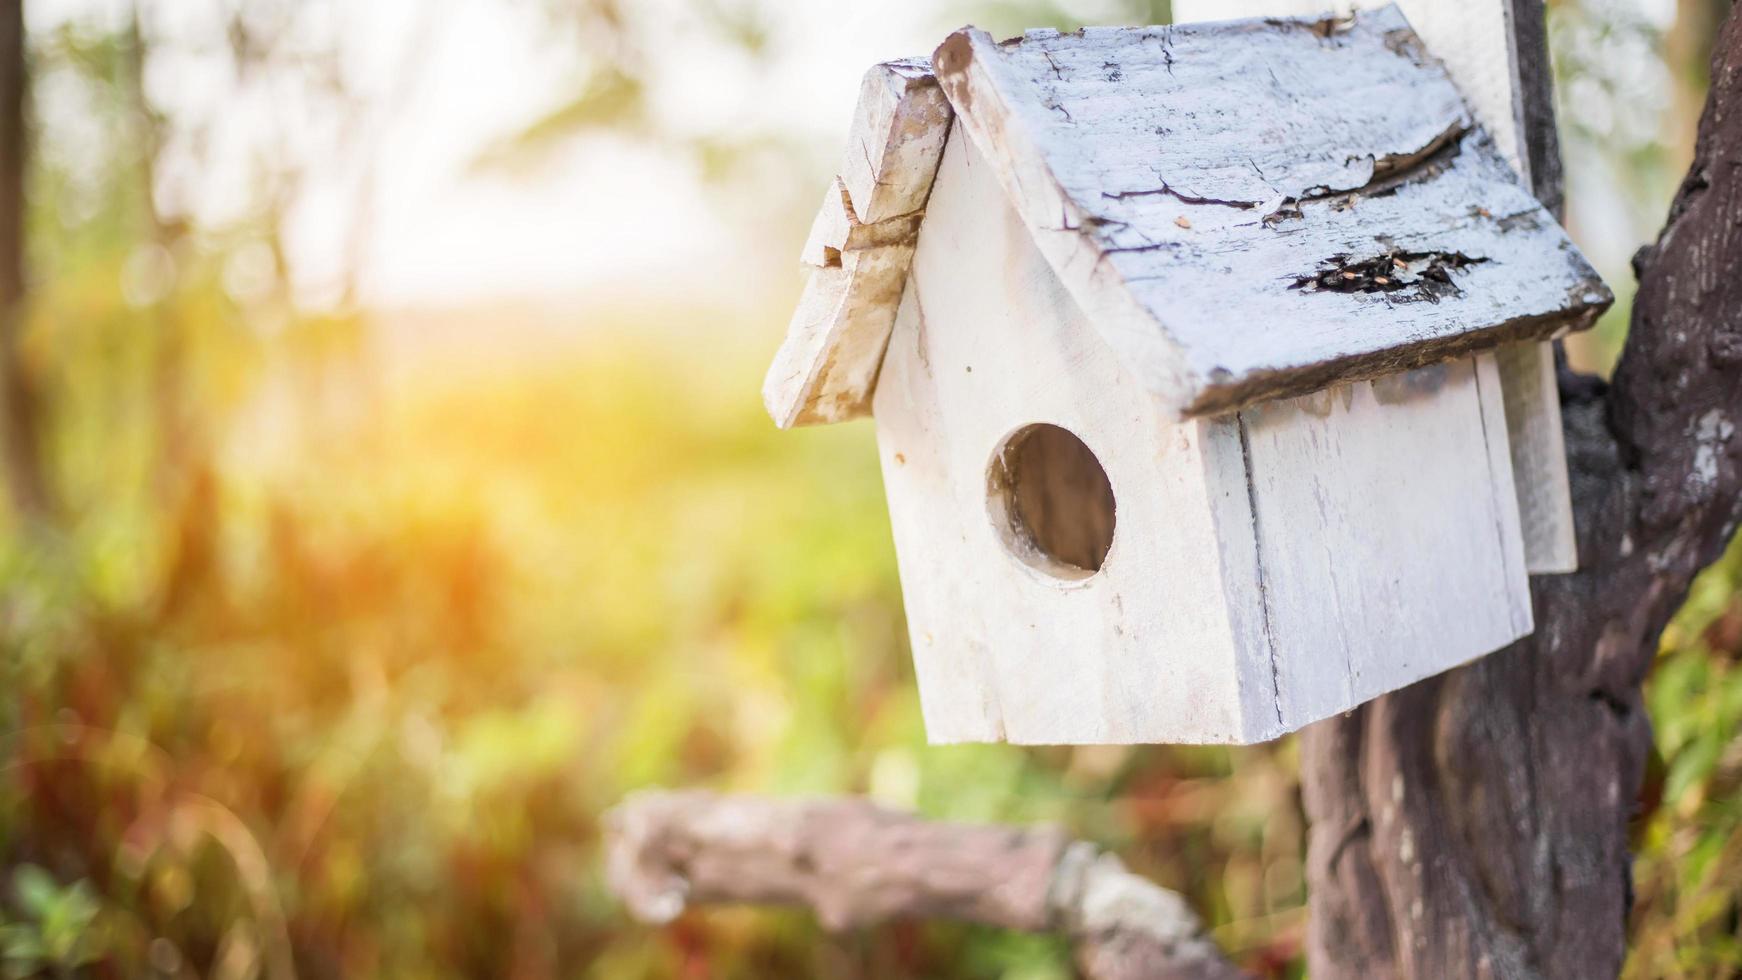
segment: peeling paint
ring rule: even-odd
[[[1482,257],[1474,257],[1458,252],[1426,251],[1414,252],[1393,251],[1358,259],[1348,254],[1337,254],[1321,262],[1314,272],[1292,276],[1291,289],[1308,293],[1319,292],[1385,294],[1394,302],[1439,302],[1443,298],[1463,294],[1452,273],[1489,261]]]

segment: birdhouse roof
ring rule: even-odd
[[[949,36],[932,61],[872,69],[843,168],[805,252],[817,275],[769,380],[769,407],[783,424],[829,421],[864,413],[923,215],[920,211],[953,116],[989,163],[1042,253],[1102,336],[1154,396],[1180,417],[1211,414],[1588,326],[1613,298],[1594,271],[1500,155],[1439,63],[1430,57],[1395,6],[1345,19],[1260,19],[1170,27],[1038,31],[1001,43],[970,27]],[[878,197],[915,206],[878,207]]]

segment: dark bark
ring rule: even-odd
[[[27,304],[25,191],[30,151],[27,118],[29,76],[21,0],[0,0],[0,445],[3,449],[7,491],[14,509],[25,516],[39,516],[48,510],[50,500],[39,444],[40,404],[36,379],[25,360],[20,346]]]
[[[1721,554],[1742,516],[1742,445],[1733,428],[1742,414],[1742,10],[1732,9],[1714,49],[1711,86],[1688,176],[1677,193],[1661,237],[1634,260],[1640,280],[1627,344],[1612,385],[1564,375],[1562,387],[1581,571],[1532,580],[1537,631],[1530,638],[1469,666],[1425,681],[1307,730],[1302,745],[1303,793],[1310,818],[1311,970],[1319,977],[1603,977],[1616,975],[1623,961],[1630,881],[1627,829],[1652,741],[1640,691],[1662,632],[1697,573]]]
[[[1564,217],[1564,191],[1563,170],[1553,104],[1552,65],[1549,54],[1545,0],[1512,0],[1511,6],[1513,41],[1518,69],[1517,88],[1521,95],[1520,131],[1523,138],[1522,150],[1533,191],[1547,210],[1558,218]]]

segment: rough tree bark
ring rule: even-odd
[[[1710,89],[1691,165],[1658,240],[1634,258],[1639,281],[1627,345],[1612,384],[1563,373],[1562,397],[1582,570],[1533,580],[1536,632],[1517,645],[1307,729],[1302,736],[1302,789],[1309,818],[1310,971],[1325,978],[1608,977],[1621,970],[1631,889],[1627,829],[1652,741],[1641,690],[1660,636],[1698,572],[1721,554],[1742,518],[1742,309],[1742,7],[1732,7],[1714,47]],[[975,832],[902,820],[900,832],[829,833],[827,860],[808,850],[818,813],[776,806],[754,812],[743,834],[702,833],[689,817],[665,809],[626,852],[690,901],[779,901],[809,904],[831,921],[831,903],[875,911],[834,920],[857,923],[894,915],[942,915],[1026,929],[1067,928],[1070,918],[1042,912],[1031,894],[1017,916],[960,893],[1009,881],[1013,865],[978,846],[954,852],[975,859],[937,864],[942,880],[897,860]],[[1024,854],[1030,878],[1059,862],[1024,832],[984,828],[990,850]],[[1179,976],[1166,954],[1120,960],[1128,972],[1097,973],[1094,960],[1083,960],[1090,976]],[[1559,173],[1546,165],[1554,147],[1537,139],[1528,147],[1539,175]],[[1214,976],[1228,970],[1197,944],[1192,957]],[[1539,195],[1558,201],[1553,175]],[[1519,34],[1542,57],[1540,35]],[[881,874],[901,878],[892,891]]]
[[[39,515],[48,509],[49,497],[38,445],[39,402],[35,380],[21,356],[20,337],[24,323],[26,302],[25,188],[29,156],[27,115],[29,78],[22,0],[0,0],[0,448],[3,452],[6,486],[14,509],[27,516]]]
[[[1652,739],[1640,692],[1660,635],[1698,572],[1722,553],[1742,515],[1742,441],[1734,438],[1742,397],[1742,8],[1733,8],[1715,45],[1711,84],[1691,166],[1658,241],[1634,258],[1639,281],[1628,342],[1612,385],[1564,374],[1562,390],[1582,570],[1533,581],[1536,633],[1507,650],[1387,696],[1302,734],[1303,793],[1309,817],[1310,969],[1320,977],[1601,977],[1616,975],[1624,958],[1630,875],[1627,829]]]

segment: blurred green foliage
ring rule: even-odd
[[[40,863],[61,882],[93,881],[112,926],[102,952],[134,973],[160,937],[201,970],[240,943],[264,962],[281,928],[304,976],[566,975],[591,962],[601,975],[789,975],[1064,976],[1064,954],[1053,942],[956,928],[904,926],[827,940],[803,919],[770,913],[699,913],[658,934],[628,926],[600,886],[597,815],[635,786],[690,785],[787,793],[860,792],[939,816],[978,820],[1055,820],[1122,849],[1140,868],[1193,895],[1243,951],[1282,963],[1294,954],[1301,901],[1301,824],[1285,746],[1249,750],[925,748],[908,664],[891,545],[867,428],[775,434],[754,398],[759,356],[692,338],[642,336],[507,376],[420,386],[289,477],[214,476],[197,505],[116,517],[94,493],[89,521],[118,525],[86,540],[18,538],[5,568],[13,741],[3,799],[5,859]]]
[[[13,891],[22,914],[17,922],[0,922],[0,967],[8,977],[29,977],[46,971],[65,975],[100,959],[103,936],[95,927],[99,907],[88,882],[82,880],[69,887],[61,887],[45,870],[27,863],[12,871]]]
[[[1630,922],[1634,946],[1629,966],[1630,976],[1720,978],[1742,976],[1742,748],[1742,544],[1733,544],[1726,558],[1700,577],[1676,621],[1665,632],[1663,651],[1647,689],[1648,705],[1655,725],[1658,754],[1641,795],[1642,816],[1635,829],[1635,901]]]
[[[283,277],[277,194],[223,227],[201,226],[153,201],[142,134],[165,122],[141,110],[125,27],[39,39],[35,67],[43,84],[80,92],[91,113],[43,123],[93,128],[95,144],[46,139],[31,199],[35,289],[25,350],[43,384],[54,514],[7,517],[0,550],[0,966],[12,976],[407,977],[1068,977],[1068,956],[1056,940],[941,924],[897,924],[848,936],[824,936],[805,915],[771,910],[699,910],[660,930],[631,925],[603,889],[598,860],[600,814],[628,791],[653,784],[779,793],[861,793],[940,818],[1059,822],[1190,898],[1234,956],[1263,976],[1301,975],[1304,833],[1292,740],[1255,748],[925,746],[871,433],[866,425],[776,434],[755,399],[768,329],[785,311],[627,310],[588,313],[574,345],[503,369],[427,370],[390,385],[370,341],[372,318],[302,311]],[[1671,631],[1649,693],[1661,755],[1639,814],[1633,977],[1742,976],[1737,886],[1742,879],[1742,553],[1705,575]],[[547,135],[635,107],[631,70],[596,75]],[[749,46],[766,43],[756,20],[722,6],[718,22]],[[1003,12],[1027,24],[1065,17],[1053,8]]]

